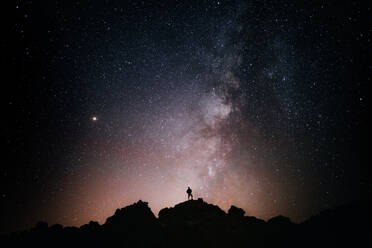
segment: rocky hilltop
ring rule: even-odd
[[[10,247],[24,246],[49,247],[314,247],[332,247],[349,245],[353,247],[358,246],[367,236],[367,230],[366,226],[371,224],[367,208],[360,205],[350,205],[331,210],[325,211],[300,224],[292,223],[288,217],[278,216],[266,221],[250,216],[245,216],[244,210],[235,206],[231,206],[227,213],[222,210],[217,206],[207,203],[200,198],[196,200],[192,200],[180,203],[171,208],[165,208],[160,211],[157,219],[146,202],[140,201],[118,210],[101,225],[97,222],[92,221],[80,227],[64,227],[58,224],[50,226],[44,222],[38,222],[34,228],[20,232],[2,236],[0,242]]]

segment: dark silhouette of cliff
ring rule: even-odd
[[[324,211],[302,223],[298,224],[292,223],[288,217],[278,216],[266,221],[250,216],[246,216],[243,209],[233,206],[226,213],[217,206],[205,202],[201,198],[178,204],[172,208],[166,208],[161,210],[157,219],[146,202],[140,201],[129,206],[119,209],[101,225],[97,222],[92,221],[80,227],[64,227],[58,224],[50,226],[44,222],[39,222],[33,229],[1,236],[0,244],[6,244],[2,247],[136,247],[338,247],[343,247],[347,245],[351,247],[361,246],[367,239],[367,226],[371,224],[368,207],[360,204],[343,206],[336,209]]]

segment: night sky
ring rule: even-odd
[[[0,174],[1,232],[30,228],[39,220],[66,225],[79,226],[93,220],[103,223],[115,210],[141,199],[148,202],[155,215],[161,209],[187,200],[186,187],[192,187],[194,198],[200,197],[227,210],[232,204],[244,209],[247,214],[266,219],[282,214],[299,223],[322,210],[366,198],[372,192],[372,185],[368,177],[367,144],[369,133],[367,118],[367,84],[371,82],[371,7],[358,1],[168,1],[16,1],[12,3],[14,16],[1,42],[7,64],[2,81],[2,141],[4,145]]]

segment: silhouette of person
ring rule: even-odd
[[[187,191],[186,191],[188,195],[188,201],[190,198],[190,196],[193,201],[193,198],[192,191],[190,187],[188,187]]]

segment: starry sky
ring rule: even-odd
[[[367,85],[371,78],[372,64],[369,57],[371,42],[371,6],[357,1],[231,1],[227,0],[171,1],[18,1],[13,1],[14,20],[10,23],[7,37],[1,42],[7,63],[3,84],[2,106],[6,114],[2,122],[3,162],[0,170],[1,232],[30,228],[39,220],[66,225],[79,226],[93,220],[103,223],[115,210],[141,199],[148,202],[155,215],[162,208],[172,206],[187,199],[186,187],[192,187],[194,198],[200,197],[227,210],[232,204],[243,208],[247,214],[266,219],[281,214],[299,222],[324,209],[363,199],[372,192],[372,185],[368,177],[367,154],[367,101]]]

